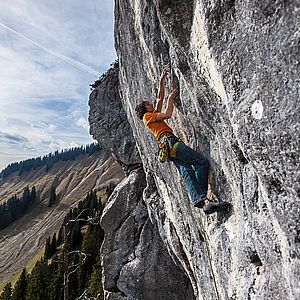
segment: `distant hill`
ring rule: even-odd
[[[70,155],[74,149],[61,153],[57,153],[45,156],[46,158],[28,160],[17,164],[19,169],[12,172],[12,168],[17,166],[16,164],[12,164],[5,169],[0,180],[0,203],[2,204],[12,197],[22,197],[25,188],[31,189],[35,186],[36,196],[36,200],[27,212],[19,219],[4,229],[0,231],[0,287],[14,276],[22,271],[22,268],[39,253],[44,246],[47,237],[51,235],[60,228],[65,215],[69,210],[77,205],[90,191],[95,190],[99,193],[105,192],[108,186],[115,185],[124,177],[123,171],[115,160],[105,151],[99,148],[92,153],[84,148],[78,148],[82,150],[76,149],[77,155],[72,157],[72,159],[66,159],[68,153]],[[29,161],[33,164],[37,161],[45,161],[42,165],[29,168]],[[50,199],[55,188],[55,200],[49,205]],[[22,172],[19,171],[23,168]]]
[[[0,174],[0,178],[5,178],[12,174],[16,172],[20,175],[24,173],[32,170],[36,170],[37,168],[45,166],[47,171],[53,167],[53,165],[59,161],[68,161],[75,160],[77,156],[88,153],[90,155],[101,150],[100,144],[94,143],[89,145],[85,146],[70,148],[72,149],[63,150],[61,152],[57,151],[53,152],[55,153],[50,153],[42,157],[33,158],[17,162],[12,163],[2,170]]]

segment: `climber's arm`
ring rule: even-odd
[[[168,74],[168,69],[165,68],[162,73],[160,78],[158,90],[157,97],[157,103],[155,108],[155,112],[156,111],[160,113],[162,109],[163,102],[165,94],[165,88],[164,83],[165,79]]]
[[[166,109],[165,112],[161,113],[158,113],[155,119],[155,123],[156,122],[171,118],[173,112],[174,106],[174,100],[178,92],[174,89],[170,94],[168,98],[168,104]]]

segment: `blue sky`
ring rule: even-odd
[[[87,144],[93,142],[88,132],[88,97],[90,92],[89,85],[107,70],[116,57],[113,45],[113,0],[62,0],[58,1],[38,0],[0,0],[0,170],[12,162],[43,155],[54,151]]]

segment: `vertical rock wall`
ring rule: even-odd
[[[156,223],[150,220],[147,208],[143,199],[143,192],[146,187],[145,175],[132,133],[119,97],[118,68],[116,63],[98,82],[91,94],[89,103],[90,107],[89,121],[91,133],[98,142],[113,155],[125,171],[126,177],[115,189],[104,210],[101,223],[105,233],[105,238],[101,249],[103,273],[103,283],[105,294],[105,299],[115,300],[120,299],[150,300],[154,299],[177,300],[194,299],[193,289],[188,278],[178,262],[173,261],[161,239]]]
[[[189,0],[115,0],[115,41],[120,66],[118,80],[120,97],[137,145],[146,175],[147,186],[143,195],[151,219],[174,261],[178,263],[188,277],[196,299],[299,299],[300,260],[299,183],[299,120],[299,1],[256,1],[213,0],[209,1]],[[142,99],[155,100],[155,91],[162,69],[165,64],[170,64],[175,75],[175,84],[180,91],[173,117],[169,122],[176,134],[192,147],[203,152],[210,161],[211,168],[210,183],[212,191],[218,198],[232,203],[234,209],[230,215],[214,215],[207,217],[190,205],[185,188],[175,168],[171,163],[159,164],[156,159],[156,145],[154,139],[134,114],[134,107]],[[187,291],[185,299],[191,299]]]
[[[116,23],[115,30],[116,44],[120,67],[120,87],[123,103],[143,160],[148,179],[158,191],[158,197],[151,193],[144,199],[159,225],[160,233],[170,250],[181,262],[193,285],[195,294],[200,299],[217,299],[212,278],[214,272],[218,293],[222,299],[295,299],[299,297],[299,173],[299,124],[297,118],[299,114],[299,4],[295,1],[198,1],[128,0],[116,2]],[[191,207],[180,178],[172,164],[161,165],[155,160],[156,146],[154,140],[133,113],[133,109],[139,100],[146,97],[154,101],[154,92],[163,64],[170,63],[177,77],[180,97],[171,123],[177,134],[193,147],[204,152],[211,162],[211,188],[219,199],[230,201],[234,208],[231,216],[219,216],[203,217],[213,261],[210,269],[206,248],[199,238],[199,212]]]
[[[175,300],[194,299],[194,295],[190,282],[185,274],[174,262],[168,253],[160,237],[155,223],[151,223],[149,218],[147,209],[142,196],[146,181],[143,170],[140,168],[132,171],[128,177],[116,188],[109,201],[102,218],[101,224],[105,232],[105,240],[102,247],[101,254],[103,258],[103,278],[105,294],[105,299],[131,299],[142,300],[165,299]]]

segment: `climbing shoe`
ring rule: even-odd
[[[230,203],[226,202],[209,202],[208,204],[204,205],[203,206],[203,212],[206,214],[211,214],[215,212],[225,211],[227,209],[231,206]]]

